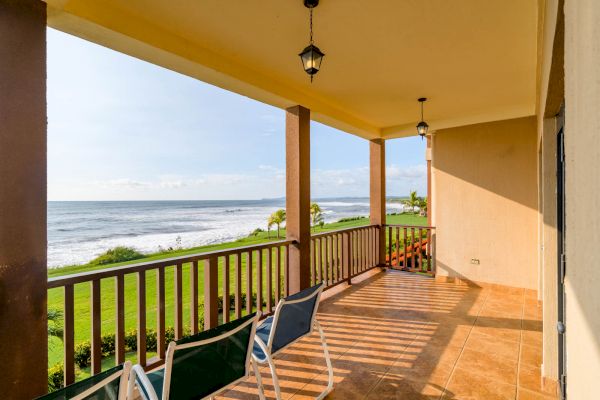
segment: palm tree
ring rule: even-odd
[[[317,225],[321,225],[322,222],[324,222],[322,213],[322,209],[320,207],[317,203],[312,203],[310,207],[311,223],[312,227],[316,227]]]
[[[268,227],[268,238],[270,238],[270,231],[272,227],[275,223],[274,218],[273,220],[273,215],[269,216],[267,223],[268,221],[267,229]]]
[[[273,223],[277,225],[277,238],[280,238],[280,226],[286,219],[286,212],[284,209],[280,209],[276,211],[270,216],[269,220],[272,220]]]
[[[418,206],[420,210],[420,215],[423,216],[427,216],[427,212],[428,212],[427,208],[428,208],[427,198],[425,197],[421,197],[420,199],[419,197],[419,202]]]
[[[410,194],[409,198],[403,202],[403,204],[411,209],[414,214],[415,211],[415,206],[416,208],[419,204],[419,199],[417,195],[417,191],[411,191]]]

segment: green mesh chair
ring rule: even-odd
[[[323,330],[316,319],[316,315],[322,291],[324,287],[321,283],[280,300],[273,315],[265,319],[257,329],[253,351],[253,358],[259,364],[269,363],[277,400],[281,400],[281,393],[273,357],[292,344],[309,335],[316,329],[319,333],[328,371],[328,384],[325,390],[315,398],[321,400],[332,391],[334,380],[333,370]]]
[[[125,363],[102,372],[84,380],[75,383],[59,390],[38,398],[37,400],[125,400],[127,396],[127,382],[131,368],[131,362],[127,361]]]
[[[143,400],[166,400],[211,399],[216,394],[236,384],[249,376],[251,363],[257,378],[260,399],[264,399],[264,392],[258,369],[251,357],[258,315],[255,313],[228,323],[169,344],[165,358],[165,365],[161,369],[146,373],[140,365],[135,365],[132,369],[129,383],[128,398],[134,399],[133,389],[136,385]]]

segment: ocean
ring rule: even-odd
[[[108,249],[118,246],[131,246],[142,252],[155,252],[162,248],[175,247],[179,239],[181,247],[186,248],[235,240],[244,237],[257,228],[267,229],[267,217],[276,210],[285,207],[285,199],[269,199],[263,200],[199,201],[48,201],[48,267],[53,268],[61,266],[86,263]],[[316,199],[323,210],[325,222],[333,222],[346,217],[369,215],[369,198],[364,198]],[[395,203],[388,203],[388,212],[402,211],[402,205]]]

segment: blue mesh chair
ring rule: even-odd
[[[281,393],[273,357],[286,348],[304,337],[310,335],[316,327],[319,333],[328,370],[328,386],[316,399],[323,399],[333,388],[333,370],[323,330],[316,319],[316,315],[323,287],[322,283],[278,301],[279,302],[273,316],[266,318],[261,325],[257,328],[253,353],[254,359],[260,364],[268,363],[271,371],[277,400],[281,400]]]
[[[127,361],[125,363],[102,372],[98,374],[38,398],[37,400],[125,400],[127,396],[127,382],[131,368],[131,362]]]
[[[249,376],[251,363],[257,378],[260,399],[264,399],[264,393],[257,365],[251,357],[258,316],[255,312],[242,318],[169,344],[165,358],[165,365],[160,369],[146,373],[140,365],[135,365],[132,369],[129,383],[128,398],[134,399],[133,389],[136,385],[143,400],[165,400],[212,399],[214,395],[236,384]]]

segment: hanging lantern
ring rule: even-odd
[[[419,98],[418,101],[420,102],[421,106],[421,120],[417,125],[417,132],[419,136],[423,139],[427,134],[429,126],[424,120],[423,115],[423,106],[425,101],[427,101],[427,98]]]
[[[314,45],[313,38],[313,25],[312,21],[313,17],[313,9],[319,4],[319,0],[304,0],[304,5],[310,10],[310,40],[309,44],[299,55],[301,59],[304,70],[310,77],[312,82],[314,76],[320,69],[323,58],[325,54],[316,46]]]

